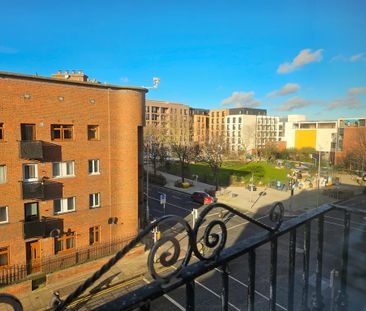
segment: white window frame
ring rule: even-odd
[[[53,178],[73,177],[75,176],[75,161],[71,160],[72,161],[54,162],[52,164],[52,174]],[[58,165],[60,166],[59,171],[60,171],[60,175],[54,175],[54,165]],[[72,174],[67,174],[67,165],[70,163],[72,163]]]
[[[99,208],[101,205],[101,199],[100,192],[96,193],[93,193],[89,194],[89,207],[90,209]],[[91,197],[93,202],[92,205],[90,205]],[[98,204],[97,206],[96,202],[98,199]],[[97,197],[97,200],[96,199]]]
[[[27,164],[23,164],[23,180],[26,182],[31,182],[40,180],[38,178],[38,164],[34,163],[29,163]],[[26,179],[25,176],[25,168],[28,166],[35,166],[35,177]]]
[[[100,160],[98,159],[91,159],[93,160],[88,160],[88,174],[91,175],[99,175],[100,173]],[[92,163],[92,172],[90,172],[90,163]]]
[[[53,211],[55,215],[67,213],[76,211],[76,201],[75,197],[70,197],[66,198],[63,198],[54,200],[54,202]],[[61,210],[56,212],[55,209],[55,203],[56,201],[60,201],[60,206]],[[73,199],[73,209],[68,209],[68,201],[69,199]]]
[[[0,179],[0,184],[6,183],[7,181],[7,166],[2,164],[1,163],[0,167],[3,167],[3,180]],[[1,174],[0,176],[1,178]]]
[[[0,219],[0,224],[4,224],[9,223],[9,219],[8,206],[0,206],[0,208],[5,208],[6,214],[6,219],[5,221],[1,221]]]

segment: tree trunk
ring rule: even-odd
[[[156,171],[157,170],[156,165],[156,159],[154,159],[153,164],[153,171],[155,176],[157,174]]]
[[[215,186],[217,192],[219,189],[218,174],[217,170],[215,173],[215,184],[216,188]]]
[[[181,176],[182,182],[183,184],[185,180],[184,179],[184,168],[185,170],[184,164],[185,163],[181,162]]]

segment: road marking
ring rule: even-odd
[[[182,200],[183,198],[173,195],[172,194],[172,198],[179,199],[177,200]]]
[[[166,205],[170,205],[176,208],[187,211],[191,212],[192,210],[184,208],[174,204],[170,203],[167,202]],[[149,197],[150,199],[160,202],[160,199],[155,198],[153,197]]]
[[[247,285],[239,280],[230,275],[229,274],[229,278],[243,286],[247,288],[248,288],[248,285]],[[256,290],[255,289],[255,293],[266,300],[269,301],[269,297],[268,297],[261,293]],[[282,309],[287,311],[287,309],[283,306],[277,303],[275,304]],[[221,273],[223,272],[220,269],[216,268],[215,268],[215,270]]]
[[[166,294],[164,294],[163,297],[164,297],[178,308],[183,311],[187,310],[180,304],[175,300],[173,298]],[[143,281],[148,284],[151,283],[145,278],[143,278]]]
[[[344,228],[344,225],[339,224],[337,223],[326,221],[323,222],[329,224],[336,226],[338,226]],[[359,231],[365,233],[366,233],[366,231],[358,228],[352,227],[351,226],[351,230],[354,230]]]
[[[327,216],[324,217],[334,219],[344,222],[344,219],[335,217]],[[352,223],[354,224],[361,225],[365,226],[366,224],[366,223],[362,223],[353,221],[351,221],[351,225]]]
[[[119,289],[138,282],[142,280],[143,280],[143,276],[140,275],[129,280],[128,281],[116,284],[101,290],[98,292],[94,294],[89,293],[85,296],[81,297],[78,299],[69,304],[68,307],[73,307],[82,302],[90,300],[92,298],[96,298],[103,295],[108,293],[114,290]]]
[[[222,297],[215,292],[206,286],[199,282],[200,281],[195,280],[195,284],[196,283],[211,293],[218,298],[220,298]],[[239,308],[232,304],[233,303],[228,302],[229,306],[230,306],[236,310],[241,311]]]

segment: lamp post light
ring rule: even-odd
[[[146,185],[147,183],[146,190],[146,224],[149,224],[150,222],[150,218],[149,199],[149,168],[150,150],[150,146],[152,143],[152,138],[150,135],[149,139],[149,143],[147,149],[147,159],[146,164],[147,162],[146,177]],[[154,77],[152,78],[153,82],[153,86],[147,86],[149,87],[144,86],[144,88],[151,89],[157,89],[160,82],[160,78],[158,77]]]

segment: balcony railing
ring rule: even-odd
[[[45,180],[40,181],[28,182],[22,182],[22,187],[23,199],[30,199],[49,200],[61,198],[63,193],[63,184],[58,182],[51,181]]]
[[[148,258],[148,270],[154,281],[136,289],[132,289],[118,298],[118,305],[116,309],[116,302],[104,303],[103,310],[150,310],[152,300],[158,299],[179,288],[185,287],[185,310],[194,310],[202,292],[196,291],[195,284],[204,275],[208,277],[217,270],[221,277],[214,282],[221,280],[221,295],[216,295],[220,300],[221,310],[229,310],[229,297],[239,293],[237,289],[230,293],[230,265],[238,267],[240,262],[240,270],[248,280],[246,292],[242,291],[238,295],[247,297],[241,309],[253,310],[257,309],[276,310],[279,305],[278,296],[282,297],[281,310],[328,310],[331,304],[331,310],[348,310],[349,296],[348,290],[351,285],[349,275],[350,271],[349,262],[350,253],[351,213],[359,214],[365,217],[366,211],[333,204],[327,204],[300,215],[284,221],[284,205],[279,202],[272,207],[269,217],[272,225],[253,218],[219,202],[209,205],[203,209],[193,227],[184,219],[174,215],[165,216],[151,223],[113,257],[66,298],[55,310],[63,310],[79,297],[82,293],[98,280],[134,247],[154,230],[165,225],[174,231],[175,235],[163,236],[152,246]],[[342,229],[337,232],[342,236],[335,241],[335,232],[332,233],[332,250],[338,250],[339,290],[331,297],[326,297],[323,281],[325,270],[324,265],[326,250],[330,246],[324,243],[326,217],[332,211],[338,211],[343,217]],[[231,246],[225,247],[228,234],[227,221],[236,216],[258,227],[261,231],[235,243]],[[265,255],[268,278],[266,282],[263,275],[255,275],[263,264],[259,260],[266,245],[268,251]],[[267,308],[263,307],[263,295],[258,295],[258,289],[264,284],[268,285]],[[206,301],[207,309],[219,309]],[[182,244],[182,235],[186,235],[186,246]],[[214,214],[220,214],[221,218],[211,219]],[[160,264],[164,269],[156,269],[156,264]],[[180,225],[180,230],[175,224],[172,228],[172,222]],[[282,273],[280,278],[277,271],[281,269]],[[297,245],[303,246],[300,253]],[[287,254],[279,253],[279,248]],[[215,213],[214,209],[219,209],[219,213]],[[332,261],[335,253],[331,253]],[[309,277],[314,273],[314,278]]]
[[[35,238],[46,238],[52,236],[56,234],[60,235],[64,229],[64,224],[63,219],[57,218],[43,217],[39,220],[31,221],[24,222],[23,228],[24,230],[24,239]]]
[[[61,146],[39,140],[29,140],[25,141],[20,141],[20,159],[26,159],[37,160],[45,162],[52,162],[61,161],[62,158],[61,153]]]

